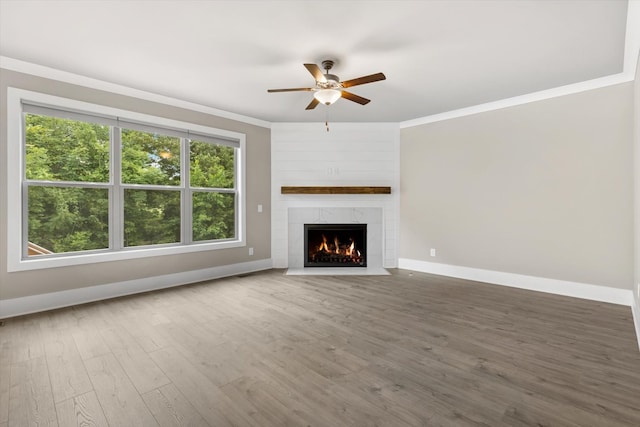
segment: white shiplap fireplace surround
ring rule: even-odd
[[[328,133],[323,123],[278,123],[271,126],[272,203],[272,256],[274,268],[303,269],[302,228],[304,223],[367,223],[368,269],[397,268],[397,260],[399,188],[399,125],[392,123],[332,123]],[[317,195],[281,195],[281,186],[391,186],[391,194]],[[338,268],[346,273],[351,268]]]

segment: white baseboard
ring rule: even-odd
[[[38,312],[138,293],[161,289],[241,274],[273,268],[271,258],[260,260],[178,273],[120,282],[49,293],[11,299],[0,300],[0,319]]]
[[[397,261],[399,268],[422,272],[494,284],[585,299],[628,306],[631,307],[634,325],[639,348],[640,350],[640,308],[633,295],[633,291],[590,284],[509,273],[423,261],[401,258]]]
[[[640,306],[638,305],[638,301],[634,299],[631,306],[634,323],[635,327],[636,337],[638,341],[638,346],[640,350]]]
[[[399,268],[452,277],[536,291],[597,301],[628,306],[632,306],[634,300],[632,291],[628,290],[597,285],[524,275],[452,265],[400,258],[399,263]]]

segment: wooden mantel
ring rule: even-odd
[[[324,194],[391,194],[391,187],[375,186],[281,186],[281,194],[287,194],[291,195],[296,194],[317,194],[315,195]]]

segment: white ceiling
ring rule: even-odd
[[[315,1],[25,1],[0,0],[0,55],[271,122],[324,121],[327,115],[332,122],[400,122],[623,72],[627,0],[581,0]],[[304,111],[313,94],[305,92],[267,94],[268,88],[311,87],[315,82],[302,63],[319,62],[327,57],[338,61],[332,72],[344,80],[384,71],[388,80],[350,88],[352,92],[373,100],[366,107],[343,99],[329,107],[320,104],[314,111]]]

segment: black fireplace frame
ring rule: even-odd
[[[304,229],[303,233],[304,237],[304,267],[366,267],[368,258],[367,247],[367,224],[357,223],[353,223],[351,224],[304,224]],[[317,229],[340,231],[348,230],[358,228],[363,234],[363,238],[361,244],[359,247],[364,256],[364,261],[360,263],[335,263],[327,262],[319,263],[309,262],[309,255],[308,243],[309,235],[308,230],[319,230]]]

